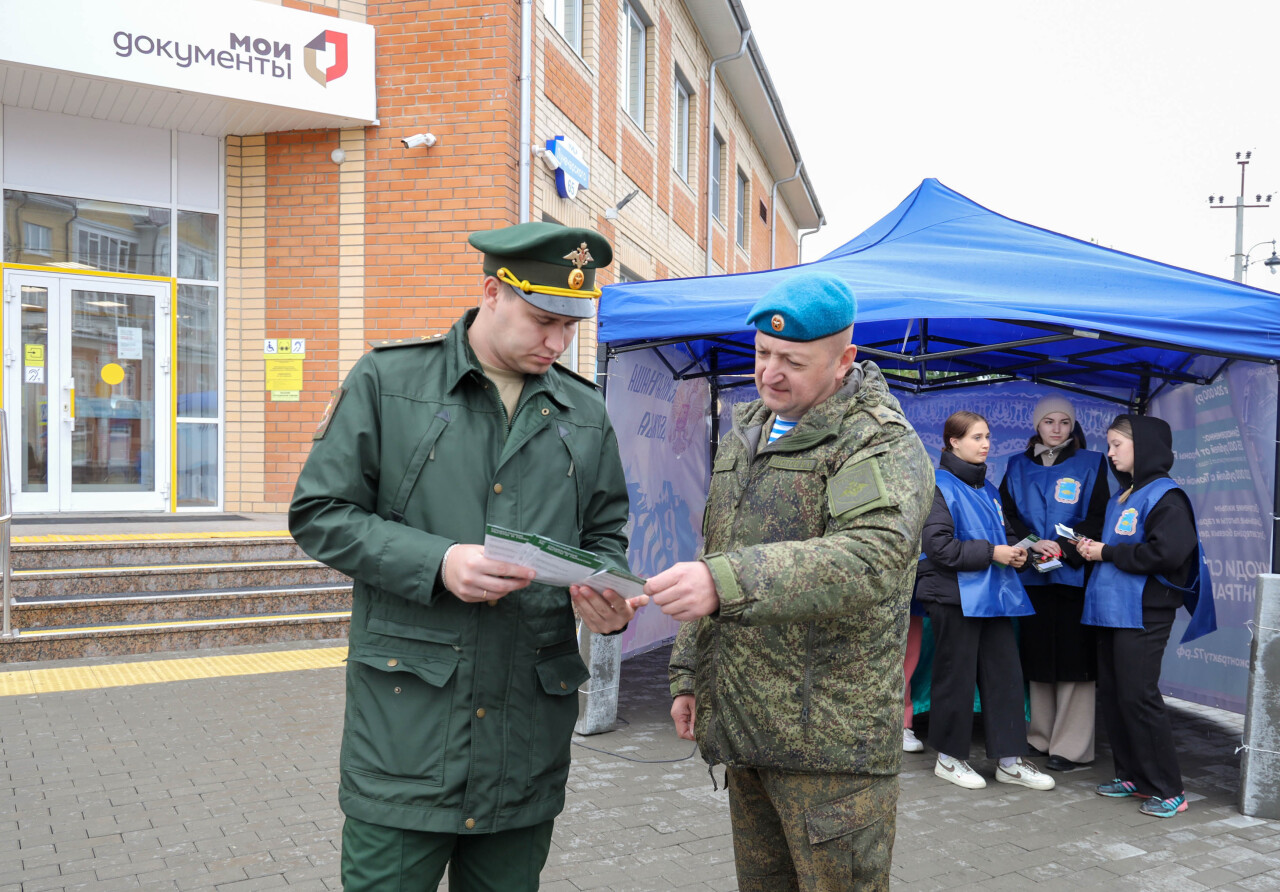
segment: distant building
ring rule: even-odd
[[[823,217],[759,50],[750,39],[744,54],[717,67],[714,136],[709,125],[711,63],[737,52],[749,23],[737,0],[534,0],[529,17],[528,150],[522,150],[522,3],[330,0],[323,2],[121,0],[100,4],[48,0],[8,5],[0,39],[0,183],[3,187],[3,396],[17,512],[281,511],[329,396],[371,340],[441,331],[476,300],[480,258],[464,241],[473,230],[535,218],[598,228],[614,240],[617,262],[598,282],[704,274],[710,206],[713,272],[735,272],[796,263],[800,232],[818,227]],[[568,360],[589,374],[594,368],[595,326],[584,323]],[[587,185],[576,191],[563,174],[576,171]],[[403,143],[418,133],[434,136],[433,145]]]

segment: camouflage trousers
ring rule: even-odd
[[[729,767],[727,780],[737,876],[740,892],[887,892],[896,824],[896,807],[899,789],[897,776],[833,775],[796,773],[771,770]]]

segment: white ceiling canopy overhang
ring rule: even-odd
[[[251,0],[222,0],[215,4],[192,4],[150,0],[90,4],[69,0],[30,3],[25,0],[0,0],[0,104],[212,136],[243,135],[277,131],[375,125],[374,29],[369,25]]]
[[[770,175],[776,182],[791,177],[802,157],[759,48],[753,36],[748,44],[748,51],[742,58],[717,66],[717,74],[731,94],[769,168]],[[751,27],[739,0],[685,0],[685,4],[713,58],[731,55],[740,48],[743,33]],[[800,229],[815,228],[825,219],[806,170],[802,168],[800,177],[779,186],[778,190]]]

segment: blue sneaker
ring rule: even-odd
[[[1134,796],[1139,796],[1136,786],[1132,782],[1116,778],[1112,782],[1098,785],[1094,790],[1100,795],[1113,798],[1120,798]]]
[[[1187,809],[1187,802],[1184,793],[1168,799],[1161,799],[1154,797],[1146,799],[1139,807],[1139,811],[1144,814],[1160,818],[1171,818]]]

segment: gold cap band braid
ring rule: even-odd
[[[501,281],[527,294],[532,293],[537,293],[590,300],[599,298],[603,292],[599,289],[593,288],[589,290],[573,290],[566,288],[533,284],[527,280],[518,280],[507,268],[503,267],[494,272],[495,277]]]
[[[543,288],[561,288],[572,296],[583,296],[594,288],[596,270],[592,268],[579,269],[567,264],[560,264],[528,258],[516,258],[498,255],[485,255],[483,265],[485,274],[497,277],[499,269],[505,268],[517,281],[527,282],[540,293]],[[572,287],[575,279],[579,280],[579,288]]]

